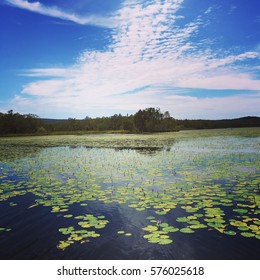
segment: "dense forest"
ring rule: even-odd
[[[159,108],[151,108],[153,107],[140,110],[133,115],[122,116],[120,113],[109,117],[93,118],[87,117],[81,120],[70,118],[65,120],[47,119],[42,119],[33,114],[24,114],[14,113],[12,109],[6,113],[0,113],[0,135],[33,134],[59,134],[66,133],[109,132],[140,133],[178,131],[188,129],[201,129],[224,128],[247,127],[260,127],[260,117],[246,117],[235,119],[209,120],[178,120],[170,116],[168,111],[162,113]]]

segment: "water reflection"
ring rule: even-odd
[[[153,156],[154,156],[161,152],[170,152],[173,145],[173,143],[168,146],[158,147],[135,147],[131,148],[119,147],[113,149],[117,152],[126,151],[126,150],[130,151],[134,151],[142,155]]]
[[[43,148],[39,147],[29,146],[22,146],[20,147],[16,145],[0,145],[0,161],[12,160],[19,159],[26,157],[32,157],[40,153]]]
[[[126,150],[130,151],[134,151],[138,153],[143,155],[147,155],[151,156],[163,151],[164,149],[165,148],[151,147],[141,147],[137,148],[115,148],[113,149],[117,152],[126,151]]]

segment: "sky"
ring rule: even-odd
[[[22,114],[32,113],[44,118],[77,118],[111,116],[115,114],[133,114],[139,110],[151,107],[159,107],[162,112],[169,111],[172,117],[179,119],[215,119],[236,118],[246,116],[260,116],[260,0],[117,0],[0,0],[0,112],[6,112],[11,109]]]

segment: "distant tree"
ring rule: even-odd
[[[1,114],[0,117],[0,133],[2,134],[6,134],[27,133],[32,133],[36,132],[38,128],[42,123],[40,119],[39,119],[37,115],[29,114],[22,115],[18,113],[14,113],[13,110],[9,110],[6,114]]]
[[[160,128],[161,122],[163,118],[163,114],[161,113],[159,108],[154,108],[150,107],[143,110],[139,110],[134,116],[134,124],[137,130],[141,132],[151,132],[160,131]]]
[[[126,115],[128,116],[124,117],[123,116],[122,125],[123,130],[129,131],[132,132],[134,131],[134,123],[132,114],[131,116]]]
[[[122,121],[123,119],[121,114],[118,115],[117,114],[113,115],[110,119],[111,123],[110,124],[111,129],[114,130],[121,130],[122,128]]]
[[[163,114],[163,118],[161,126],[162,131],[173,131],[175,128],[175,120],[171,117],[169,112],[167,111]]]
[[[169,111],[165,111],[165,113],[163,115],[163,119],[170,119],[171,117]]]
[[[146,130],[146,115],[144,111],[143,110],[139,110],[134,116],[134,123],[135,127],[138,131],[143,132]]]

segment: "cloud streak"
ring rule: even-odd
[[[112,19],[95,16],[85,16],[85,17],[72,13],[63,10],[57,7],[53,7],[47,6],[44,5],[39,2],[29,2],[25,0],[5,0],[8,4],[13,6],[19,8],[27,10],[31,12],[38,13],[43,15],[73,22],[82,25],[92,25],[101,27],[112,28],[115,26],[115,22]]]

